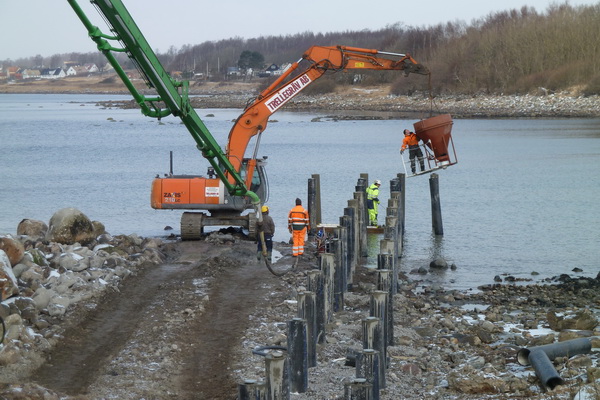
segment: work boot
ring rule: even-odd
[[[257,259],[260,263],[262,257],[262,253],[261,251],[257,251]]]
[[[267,252],[267,260],[270,262],[272,262],[272,252]]]

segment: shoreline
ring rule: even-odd
[[[353,87],[341,89],[337,92],[317,95],[307,95],[302,93],[288,102],[282,109],[287,111],[322,112],[333,113],[339,119],[387,119],[424,118],[436,114],[451,114],[454,119],[525,118],[600,118],[600,96],[585,97],[565,92],[539,95],[469,95],[455,94],[438,96],[431,100],[426,93],[416,93],[409,96],[389,94],[386,85],[375,87]],[[254,99],[260,89],[257,83],[203,83],[190,86],[190,99],[193,107],[198,109],[209,108],[235,108],[244,109],[250,99]],[[31,82],[20,84],[0,84],[0,94],[43,94],[130,95],[129,91],[118,85],[105,85],[81,78],[78,82],[71,80],[59,88],[60,82]],[[99,102],[123,108],[137,108],[138,106],[133,99],[128,101]],[[151,94],[147,89],[138,88],[142,94]]]

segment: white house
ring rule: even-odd
[[[99,72],[99,70],[96,64],[90,63],[86,64],[85,63],[84,67],[90,74]]]

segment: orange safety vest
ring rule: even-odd
[[[413,146],[418,146],[419,139],[416,134],[412,133],[407,136],[404,137],[403,142],[401,149],[404,150],[408,146],[409,148]]]
[[[288,219],[288,225],[290,229],[295,230],[301,230],[309,227],[309,216],[308,211],[304,209],[301,205],[297,205],[289,212]]]

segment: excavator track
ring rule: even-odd
[[[200,240],[203,233],[203,219],[206,215],[204,213],[188,212],[184,212],[181,218],[181,240]]]

